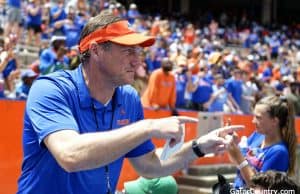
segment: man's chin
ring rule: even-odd
[[[126,80],[122,83],[119,85],[130,85],[134,83],[134,79],[128,79]]]

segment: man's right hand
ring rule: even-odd
[[[172,116],[174,117],[169,117],[160,119],[156,119],[146,120],[149,124],[150,136],[155,138],[166,139],[171,139],[170,147],[171,145],[171,147],[177,144],[180,140],[183,134],[183,130],[180,126],[180,124],[189,123],[194,123],[198,122],[198,119],[196,118],[184,116]]]

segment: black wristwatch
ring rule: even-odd
[[[193,140],[192,143],[192,148],[194,153],[199,157],[203,157],[205,154],[206,153],[202,152],[196,140]]]

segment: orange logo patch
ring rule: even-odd
[[[120,119],[122,120],[117,120],[117,124],[120,126],[126,125],[130,123],[129,119]]]

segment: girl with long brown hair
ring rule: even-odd
[[[296,134],[294,124],[294,112],[292,103],[288,101],[285,97],[277,96],[267,96],[260,100],[256,105],[254,111],[253,123],[255,124],[256,129],[247,140],[248,145],[246,151],[243,155],[234,139],[231,141],[228,147],[229,155],[233,163],[237,164],[238,172],[236,180],[235,178],[234,186],[237,188],[251,186],[251,177],[257,172],[264,172],[268,170],[276,170],[286,172],[290,175],[294,174],[296,162],[296,145],[297,147]]]

